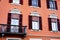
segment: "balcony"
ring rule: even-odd
[[[2,24],[0,24],[0,35],[16,35],[25,36],[26,34],[26,26],[22,26],[14,25]]]

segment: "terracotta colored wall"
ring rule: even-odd
[[[58,5],[58,10],[51,10],[47,9],[47,5],[46,7],[47,3],[46,5],[46,0],[41,0],[41,7],[37,8],[32,7],[28,6],[28,0],[22,0],[24,1],[23,4],[24,5],[14,5],[9,3],[9,0],[1,0],[0,3],[0,24],[7,24],[7,20],[8,12],[13,9],[16,8],[20,10],[23,16],[23,25],[27,25],[27,35],[33,34],[32,35],[45,36],[60,36],[60,32],[50,32],[48,28],[48,17],[51,13],[55,13],[58,17],[60,20],[60,1],[58,0],[56,0]],[[28,14],[29,16],[30,12],[34,12],[32,11],[36,11],[41,15],[42,19],[42,24],[43,30],[41,31],[36,32],[38,31],[32,31],[28,29],[28,25],[29,27],[28,22]],[[26,38],[28,38],[27,36]],[[1,38],[0,37],[0,39],[1,39]]]

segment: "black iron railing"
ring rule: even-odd
[[[26,33],[26,26],[12,25],[4,24],[0,24],[0,33],[3,34],[14,34],[25,35]]]

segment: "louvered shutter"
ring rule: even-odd
[[[29,6],[33,5],[32,4],[32,0],[29,0]]]
[[[43,18],[39,17],[39,29],[42,30],[42,19]]]
[[[49,31],[52,31],[51,19],[52,18],[48,18],[48,19]]]
[[[29,29],[32,29],[32,16],[29,15]]]
[[[23,4],[23,0],[20,0],[20,4],[24,5]]]
[[[55,6],[58,11],[57,3],[55,0]]]
[[[59,32],[60,30],[60,28],[59,19],[57,19],[58,29]]]
[[[14,0],[9,0],[9,3],[12,3],[13,1]]]
[[[50,0],[46,0],[47,4],[47,8],[50,8],[49,1]]]
[[[38,0],[38,6],[41,7],[41,0]]]

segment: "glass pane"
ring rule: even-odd
[[[38,0],[32,0],[32,6],[38,6]]]
[[[19,32],[19,27],[17,27],[11,26],[11,32]]]
[[[19,4],[19,0],[13,0],[13,3],[18,4]]]
[[[32,29],[39,29],[39,22],[32,22]]]
[[[58,30],[57,26],[57,22],[52,22],[52,29],[53,31],[57,31]]]
[[[11,19],[11,25],[19,25],[19,20],[15,19]]]

